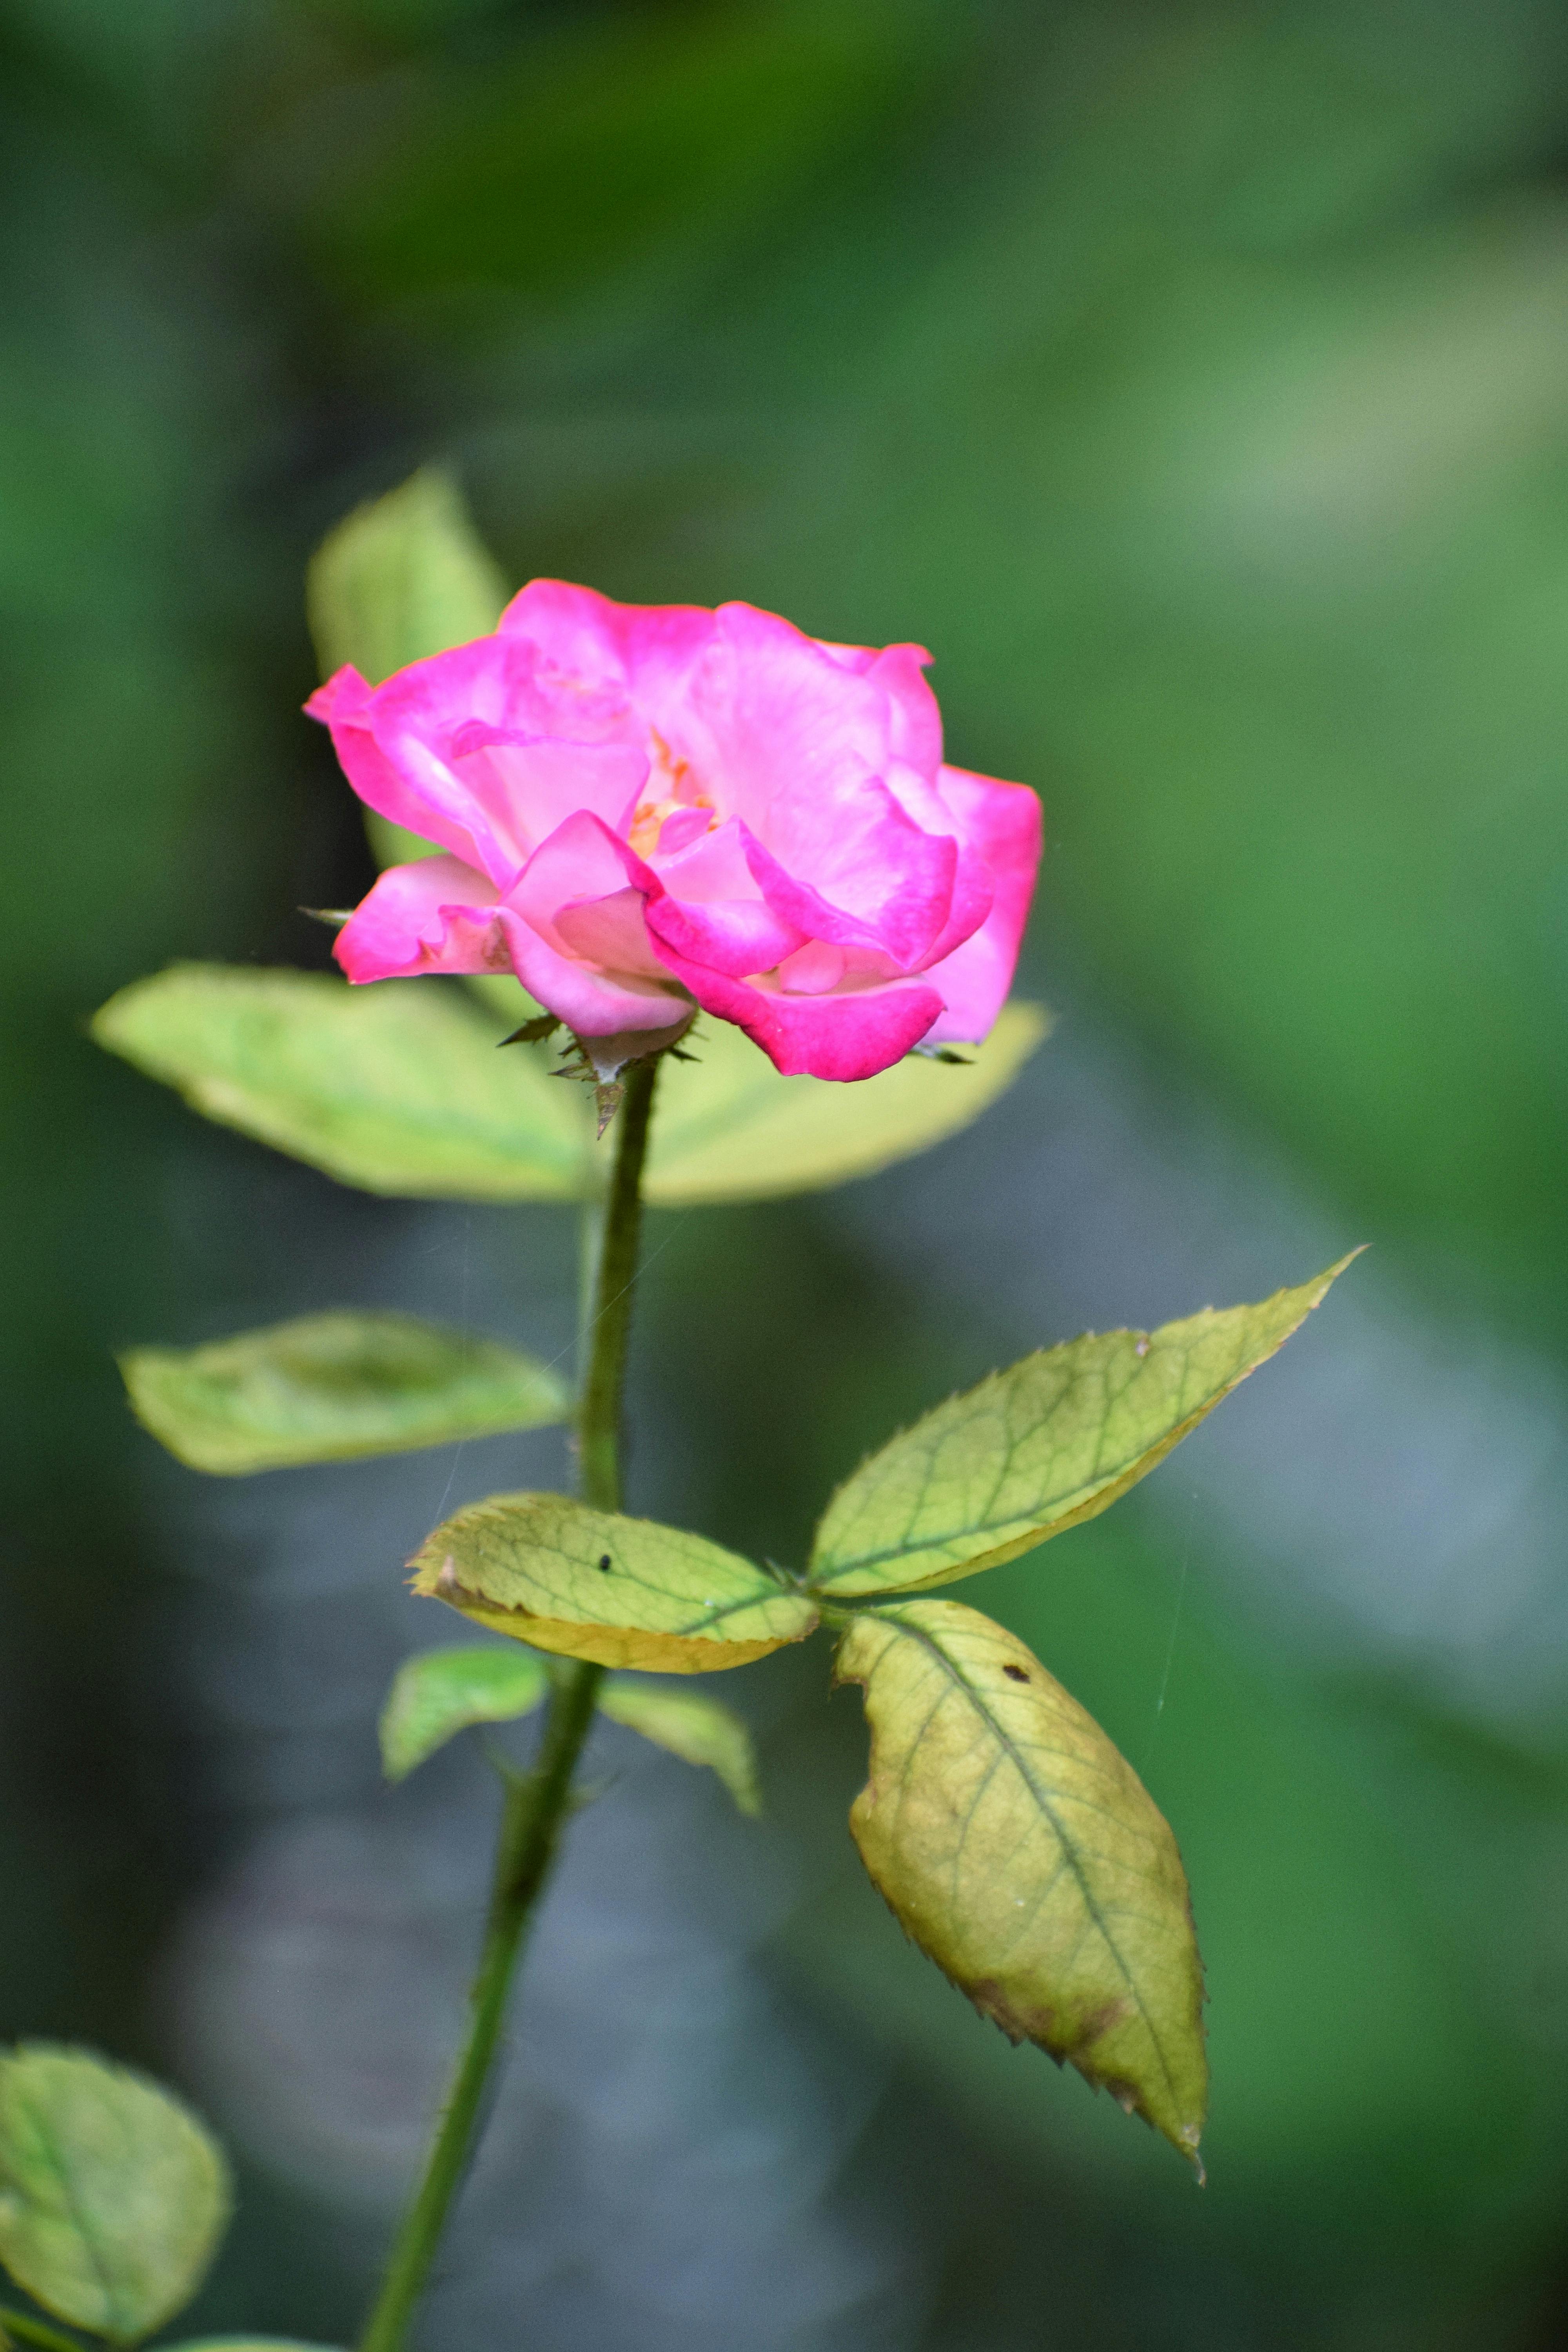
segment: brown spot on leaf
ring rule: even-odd
[[[1045,2051],[1059,2063],[1070,2062],[1095,2085],[1101,2082],[1090,2054],[1094,2045],[1127,2014],[1127,2000],[1119,1997],[1080,2015],[1065,2014],[1043,2003],[1020,2004],[998,1979],[978,1979],[960,1986],[979,2011],[989,2018],[1016,2044],[1026,2040]]]
[[[1004,1666],[1004,1673],[1011,1679],[1019,1683],[1028,1683],[1031,1679],[1027,1671],[1013,1663],[1006,1663]]]

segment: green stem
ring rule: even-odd
[[[620,1509],[620,1422],[626,1352],[634,1297],[641,1218],[641,1183],[658,1064],[654,1057],[630,1065],[620,1113],[620,1144],[606,1204],[598,1263],[592,1342],[577,1420],[583,1499],[596,1508],[612,1512]]]
[[[556,1675],[538,1761],[531,1773],[508,1779],[485,1940],[470,1994],[468,2032],[422,2180],[399,2229],[376,2305],[361,2340],[360,2352],[398,2352],[427,2277],[452,2203],[470,2158],[486,2086],[506,2019],[510,1991],[534,1909],[548,1878],[570,1800],[574,1773],[595,1714],[602,1667],[572,1661]],[[577,1423],[584,1497],[597,1508],[616,1510],[619,1503],[619,1423],[641,1214],[641,1185],[657,1063],[634,1063],[626,1083],[616,1163],[598,1244],[594,1314],[587,1328],[587,1364]],[[63,2352],[66,2338],[50,2338],[50,2352]]]
[[[42,2347],[42,2352],[85,2352],[79,2340],[41,2321],[0,2305],[0,2341],[8,2335],[20,2341]]]

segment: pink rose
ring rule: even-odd
[[[353,982],[424,972],[509,971],[582,1039],[602,1072],[678,1034],[700,1007],[744,1029],[783,1071],[850,1081],[880,1072],[914,1046],[980,1041],[1007,992],[1040,854],[1040,814],[1032,791],[942,765],[940,712],[912,645],[873,651],[821,643],[744,603],[704,608],[623,606],[584,588],[535,580],[511,602],[493,635],[412,665],[373,690],[352,667],[336,673],[306,707],[328,724],[345,772],[365,803],[446,852],[385,872],[339,935],[336,956]]]

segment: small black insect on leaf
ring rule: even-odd
[[[605,1554],[600,1557],[597,1565],[601,1572],[608,1572],[613,1565],[610,1554]]]
[[[1026,1670],[1012,1663],[1005,1663],[1003,1671],[1009,1678],[1020,1683],[1029,1683],[1030,1677]]]

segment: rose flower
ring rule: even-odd
[[[352,982],[426,972],[509,972],[577,1035],[602,1075],[678,1037],[700,1008],[742,1027],[783,1071],[853,1081],[883,1070],[912,1048],[979,1042],[991,1027],[1008,989],[1040,854],[1040,811],[1033,792],[942,764],[941,717],[913,645],[874,651],[824,643],[744,603],[705,608],[624,606],[583,588],[542,579],[521,590],[489,636],[411,665],[373,689],[352,666],[337,672],[306,707],[327,724],[353,788],[375,811],[443,851],[385,871],[340,933],[335,954]]]

